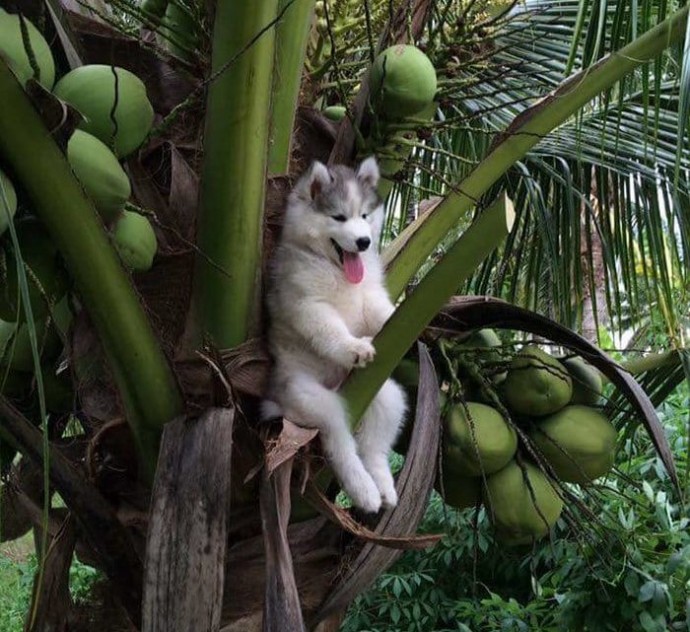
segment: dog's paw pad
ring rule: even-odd
[[[376,351],[371,342],[372,339],[368,337],[363,337],[355,340],[353,344],[353,352],[355,357],[354,361],[354,365],[361,368],[373,361]]]

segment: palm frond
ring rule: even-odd
[[[620,332],[645,320],[654,311],[661,313],[668,332],[677,340],[686,326],[687,263],[690,258],[690,182],[690,144],[683,130],[689,117],[681,116],[687,99],[682,89],[688,73],[687,45],[634,72],[543,140],[495,186],[505,188],[515,203],[518,223],[502,252],[488,260],[463,288],[463,292],[492,293],[546,314],[576,329],[581,323],[583,298],[592,296]],[[434,60],[440,71],[440,108],[436,121],[421,137],[396,188],[396,200],[411,202],[448,191],[449,183],[464,177],[488,151],[493,136],[529,105],[542,98],[572,70],[587,66],[649,29],[676,8],[677,3],[648,0],[633,3],[606,1],[592,3],[579,0],[529,0],[516,6],[508,19],[492,36],[490,45],[477,45],[477,56]],[[601,254],[601,262],[591,253],[594,246]]]

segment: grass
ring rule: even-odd
[[[0,545],[0,629],[4,632],[21,632],[23,628],[25,615],[28,609],[34,572],[36,564],[32,534],[28,534],[16,541]]]

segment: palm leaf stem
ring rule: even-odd
[[[194,305],[198,336],[208,336],[219,348],[231,348],[245,341],[258,311],[263,213],[267,165],[267,157],[277,0],[259,0],[255,2],[219,2],[216,7],[212,47],[212,80],[208,89],[198,227],[198,246],[203,255],[197,256],[194,289]]]

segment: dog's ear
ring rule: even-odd
[[[326,165],[318,161],[314,161],[309,171],[307,178],[307,190],[311,199],[314,199],[325,187],[331,183],[332,177]]]
[[[372,188],[376,187],[380,178],[380,171],[375,157],[371,156],[363,161],[358,168],[356,175],[358,180],[363,184]]]

